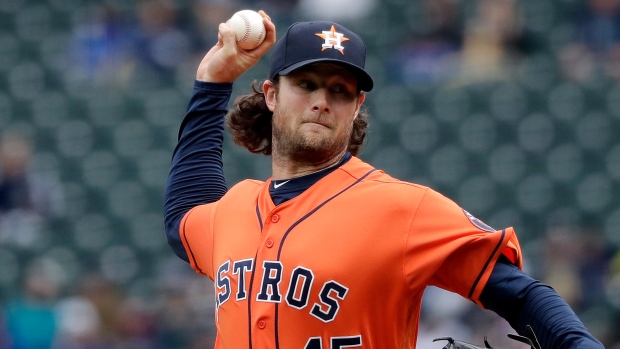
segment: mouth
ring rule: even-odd
[[[323,122],[320,120],[308,120],[303,122],[302,123],[302,124],[306,124],[320,126],[327,128],[331,128],[331,126],[327,123]]]
[[[327,127],[329,126],[324,123],[319,122],[317,121],[309,121],[304,123],[307,124],[318,125]]]
[[[322,133],[331,129],[329,126],[323,123],[317,122],[305,122],[303,124],[308,132],[317,133]]]

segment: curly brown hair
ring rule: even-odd
[[[228,112],[226,116],[226,125],[233,137],[233,141],[238,145],[244,147],[253,153],[267,155],[271,155],[272,149],[272,113],[268,108],[265,101],[264,93],[262,89],[262,82],[255,80],[251,85],[252,93],[240,96],[235,99],[233,106]],[[368,124],[368,109],[362,105],[357,118],[354,121],[352,132],[347,150],[355,156],[365,144]],[[276,92],[279,85],[277,79],[273,81]]]

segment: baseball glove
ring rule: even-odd
[[[456,340],[451,337],[443,337],[434,339],[433,341],[446,340],[449,342],[442,348],[444,349],[493,349],[493,347],[488,343],[486,335],[484,341],[485,348],[476,345],[458,340]],[[530,345],[531,349],[542,349],[537,339],[531,326],[527,325],[527,336],[522,336],[511,334],[506,335],[510,338]]]

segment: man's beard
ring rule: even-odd
[[[278,123],[274,121],[272,126],[273,130],[274,148],[275,153],[297,163],[314,164],[320,164],[336,156],[348,147],[349,142],[352,129],[352,124],[348,129],[338,133],[332,137],[311,138],[306,135],[297,129],[292,131],[284,127],[280,127]],[[276,107],[272,120],[276,120],[278,117],[286,119],[288,116],[287,112],[281,108]],[[315,120],[320,120],[320,117]]]

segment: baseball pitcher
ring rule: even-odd
[[[218,41],[200,63],[188,109],[181,125],[165,193],[165,221],[168,240],[175,253],[197,272],[214,280],[216,302],[217,348],[337,349],[342,348],[415,348],[423,292],[429,284],[456,293],[503,316],[520,335],[527,336],[526,327],[530,324],[542,348],[602,348],[556,291],[523,273],[520,245],[513,228],[493,229],[441,194],[428,187],[400,180],[356,157],[366,135],[368,113],[363,104],[366,94],[373,89],[373,80],[365,69],[366,47],[360,36],[337,23],[321,21],[295,23],[276,41],[276,28],[263,11],[266,39],[256,49],[244,50],[237,46],[234,33],[225,22],[219,26]],[[226,127],[235,142],[254,153],[272,156],[272,176],[265,181],[247,179],[227,189],[222,167],[222,144]],[[238,98],[228,110],[234,81],[270,51],[270,75],[262,82],[253,84],[253,92]]]

